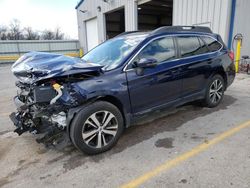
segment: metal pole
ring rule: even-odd
[[[79,50],[79,56],[80,58],[83,57],[83,49],[81,47]]]
[[[239,72],[240,56],[241,52],[242,42],[243,37],[242,34],[238,34],[234,37],[234,41],[235,40],[237,41],[236,48],[236,53],[235,66],[235,70],[237,74]]]

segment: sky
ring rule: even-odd
[[[21,23],[21,27],[26,27],[30,26],[37,31],[41,31],[47,29],[53,30],[57,27],[60,27],[62,32],[66,34],[69,38],[74,39],[78,39],[77,23],[77,19],[75,7],[79,0],[0,0],[0,25],[8,25],[14,19],[18,19]]]

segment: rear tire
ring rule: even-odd
[[[206,94],[204,99],[203,101],[203,105],[207,107],[212,108],[218,106],[222,100],[224,96],[225,86],[225,82],[222,76],[217,74],[215,75],[214,75],[208,83],[206,90]]]
[[[124,129],[124,122],[123,117],[121,113],[117,107],[110,103],[103,101],[98,101],[85,107],[77,114],[72,123],[70,129],[70,136],[73,143],[78,149],[87,154],[96,154],[104,152],[112,148],[116,144],[122,133]]]

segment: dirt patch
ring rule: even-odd
[[[63,173],[67,173],[67,172],[76,168],[84,165],[85,163],[90,162],[98,163],[103,159],[106,157],[106,153],[101,153],[103,154],[89,156],[83,153],[78,150],[76,150],[73,146],[72,149],[67,152],[65,156],[64,154],[65,158],[67,156],[71,156],[65,160],[64,161],[63,165],[64,171]],[[58,156],[61,158],[61,157],[63,158],[62,156]],[[88,168],[88,166],[85,167]],[[60,158],[59,160],[61,160]]]
[[[0,179],[0,187],[4,186],[6,184],[10,183],[12,178],[20,174],[21,171],[28,168],[31,165],[38,163],[40,161],[39,159],[34,159],[36,160],[27,163],[26,164],[24,160],[21,160],[21,163],[19,160],[19,164],[20,166],[18,168],[11,172],[5,177]]]
[[[41,149],[39,147],[39,151],[38,149],[37,154],[41,154],[40,155],[45,153],[49,150],[45,148]]]
[[[179,183],[181,183],[186,184],[187,182],[187,180],[186,179],[182,179],[182,181],[181,179]]]
[[[174,139],[172,138],[163,138],[165,139],[160,139],[155,142],[155,146],[157,147],[161,147],[169,149],[169,148],[173,148],[173,143]]]
[[[26,160],[21,160],[18,162],[18,166],[19,166],[26,162]]]
[[[0,187],[2,187],[7,184],[10,183],[9,179],[7,178],[1,178],[0,181]]]
[[[53,175],[49,174],[48,175],[40,177],[40,180],[43,180],[52,176]]]
[[[4,148],[2,148],[0,146],[0,160],[2,160],[6,154],[7,154],[10,149],[6,147]]]
[[[56,157],[52,159],[47,161],[47,165],[48,163],[49,165],[54,163],[58,161],[60,161],[64,159],[69,156],[70,156],[75,153],[77,153],[77,152],[76,148],[72,146],[69,146],[63,149],[64,150],[59,151],[59,153],[63,153],[63,154]]]
[[[94,162],[100,162],[98,161],[102,158],[99,159],[99,155],[93,156],[88,156],[79,151],[74,147],[73,146],[69,146],[64,149],[58,152],[64,154],[59,155],[56,157],[47,161],[47,164],[50,165],[54,163],[62,162],[63,164],[63,169],[64,169],[63,173],[67,173],[67,172],[83,165],[87,162],[89,161]],[[48,177],[42,177],[39,179],[44,179]],[[59,173],[58,176],[60,175]]]
[[[61,155],[57,157],[47,161],[47,165],[48,163],[49,165],[56,162],[61,160],[65,158],[67,156],[63,154],[64,155]]]
[[[13,143],[14,141],[13,140],[3,139],[5,140],[1,140],[0,143],[0,160],[2,160],[11,149],[12,145],[13,147]]]
[[[216,133],[207,133],[207,135],[214,135]]]
[[[5,130],[7,131],[4,131],[0,132],[0,136],[10,132],[13,132],[11,131]]]
[[[206,139],[206,137],[196,136],[191,136],[191,139],[195,140],[199,140]]]
[[[76,168],[85,164],[88,160],[83,154],[78,154],[74,156],[72,156],[63,164],[64,172],[65,173]]]
[[[23,162],[22,166],[21,164],[20,167],[15,170],[7,175],[7,177],[12,177],[16,176],[20,174],[20,170],[21,171],[28,168],[28,167],[37,163],[41,160],[40,159],[36,159],[30,162],[26,163]]]

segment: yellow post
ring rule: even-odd
[[[237,40],[236,53],[236,57],[235,68],[237,74],[239,71],[239,66],[240,58],[241,46],[242,40],[240,39],[241,40]]]
[[[79,50],[79,56],[80,58],[83,57],[83,49],[81,47]]]

